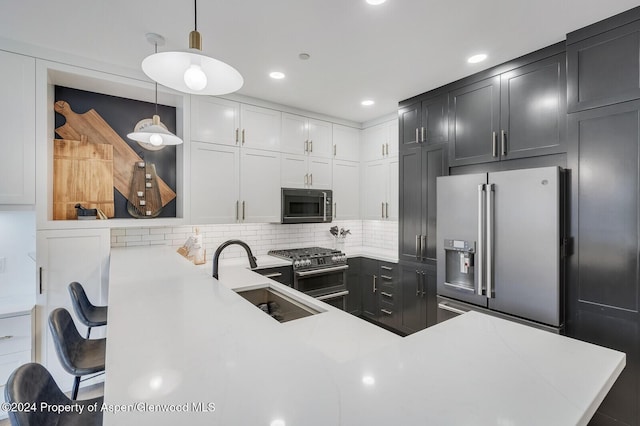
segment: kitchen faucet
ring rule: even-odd
[[[256,258],[254,257],[250,248],[246,243],[240,240],[234,239],[236,240],[229,240],[223,243],[217,248],[213,258],[213,277],[218,279],[218,275],[219,257],[221,253],[227,246],[235,244],[239,245],[243,247],[247,253],[251,269],[257,268]]]

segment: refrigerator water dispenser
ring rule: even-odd
[[[445,261],[445,285],[458,289],[473,292],[475,289],[475,280],[474,276],[475,270],[474,265],[475,249],[475,244],[468,241],[460,240],[452,240],[444,239]]]

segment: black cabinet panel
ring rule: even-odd
[[[293,286],[293,270],[292,266],[283,266],[281,267],[263,268],[255,270],[253,271],[273,280],[291,287]]]
[[[422,220],[425,225],[426,245],[424,248],[424,255],[427,260],[436,260],[436,234],[437,216],[436,189],[437,177],[442,176],[446,174],[446,146],[442,146],[436,149],[423,150],[423,172],[425,177],[423,187],[423,200],[424,200]]]
[[[421,142],[432,144],[444,143],[448,141],[449,126],[448,117],[448,94],[445,94],[423,101],[421,106],[422,114],[421,123],[425,130],[420,129]]]
[[[419,145],[409,150],[399,152],[400,185],[399,232],[399,244],[400,258],[407,260],[418,260],[419,256],[418,249],[420,243],[419,238],[423,233],[423,218],[422,211],[423,207],[422,184],[422,149]]]
[[[561,54],[514,70],[501,75],[501,116],[500,155],[502,159],[512,159],[560,152],[564,150],[566,119],[566,88],[565,55]]]
[[[580,310],[577,315],[576,325],[571,327],[570,336],[585,341],[624,352],[627,356],[627,365],[617,380],[609,393],[599,408],[598,413],[589,425],[638,425],[640,420],[638,410],[638,385],[640,376],[638,342],[640,338],[637,319],[630,320],[606,315],[596,311]]]
[[[378,261],[366,258],[361,258],[361,272],[360,279],[362,295],[362,315],[372,319],[376,319],[378,315],[378,289],[379,283],[378,279],[379,269]]]
[[[422,264],[412,263],[400,263],[401,278],[402,316],[401,330],[410,334],[430,326],[436,324],[437,320],[436,283],[437,278],[435,265],[431,266]]]
[[[357,316],[361,314],[362,306],[362,287],[360,281],[360,272],[361,258],[349,258],[347,263],[349,267],[347,271],[347,289],[349,292],[346,299],[346,308],[347,312]]]
[[[459,165],[493,161],[498,160],[496,133],[499,129],[500,95],[500,77],[498,76],[453,91],[450,95],[450,153],[451,165]]]
[[[568,45],[567,50],[568,76],[568,110],[572,112],[613,104],[640,98],[640,21],[637,21]]]
[[[638,255],[640,248],[638,242],[638,198],[639,194],[638,173],[640,133],[639,106],[637,102],[633,105],[625,104],[574,114],[570,122],[572,137],[577,143],[578,166],[577,219],[579,276],[579,300],[632,311],[638,311]]]
[[[405,147],[410,147],[419,144],[419,135],[418,130],[420,126],[421,114],[421,106],[420,102],[416,102],[416,103],[400,109],[398,117],[399,121],[399,141],[401,150]]]

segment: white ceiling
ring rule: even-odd
[[[359,122],[364,122],[394,111],[399,101],[562,40],[566,33],[639,5],[637,0],[390,0],[380,6],[370,6],[363,0],[200,0],[198,4],[198,30],[202,33],[204,53],[227,62],[238,69],[246,80],[240,94]],[[144,37],[147,32],[155,32],[164,36],[167,44],[159,50],[187,49],[188,34],[193,28],[193,0],[0,0],[0,37],[19,41],[137,70],[143,58],[154,50]],[[468,65],[465,58],[476,52],[486,52],[490,57],[483,64]],[[268,78],[268,72],[282,70],[288,77],[278,81]],[[376,105],[366,108],[359,104],[365,98],[375,99]],[[308,62],[297,59],[302,51],[312,55]]]

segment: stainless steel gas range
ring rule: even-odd
[[[342,251],[318,247],[278,250],[271,250],[267,254],[284,259],[291,260],[294,273],[294,288],[317,299],[343,310],[346,308],[346,297],[349,293],[346,284],[346,272],[348,268],[346,255]]]

